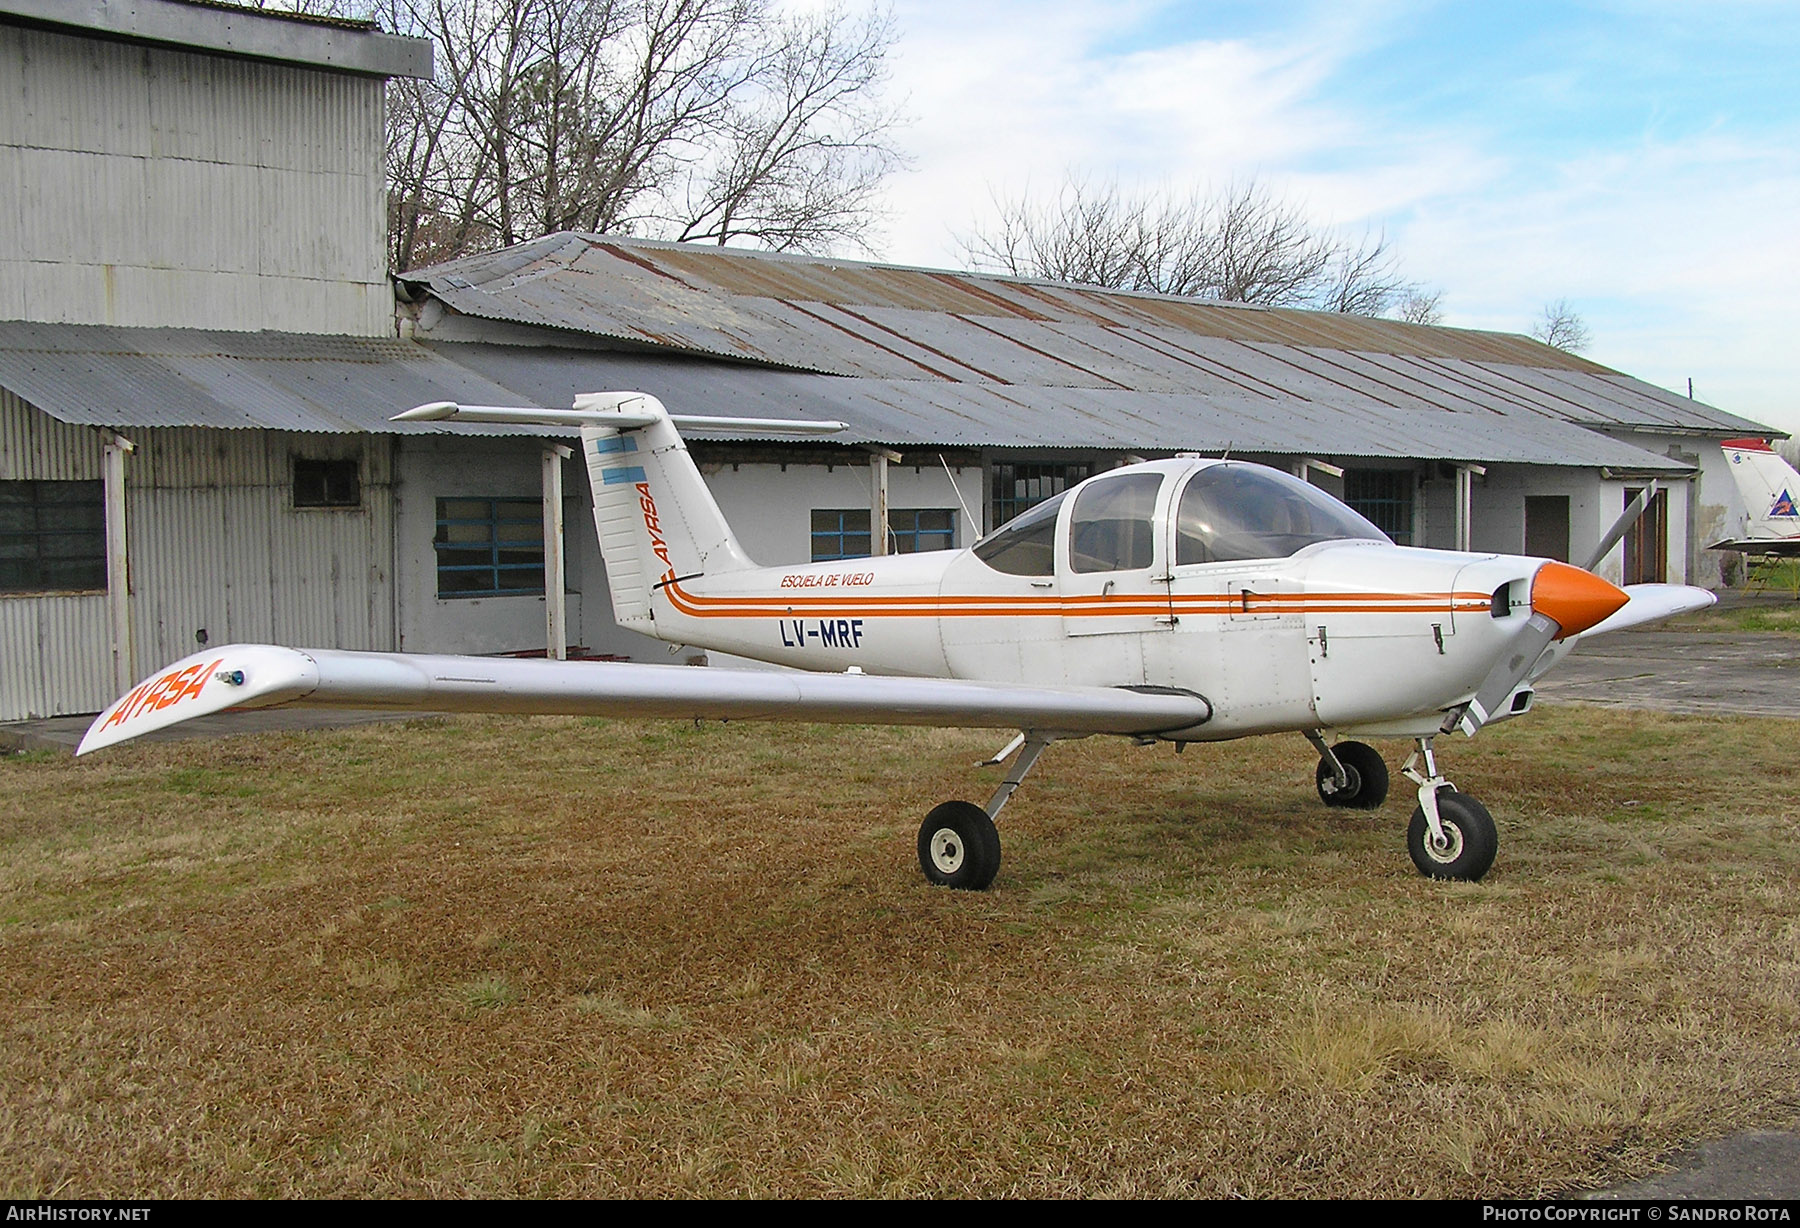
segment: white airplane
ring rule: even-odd
[[[1190,456],[1133,464],[1098,475],[1031,509],[967,549],[761,568],[747,557],[705,485],[676,427],[823,433],[842,424],[671,416],[654,397],[631,392],[582,395],[568,411],[427,404],[398,418],[579,426],[615,615],[621,625],[658,638],[812,671],[799,672],[230,646],[188,657],[140,684],[94,720],[78,754],[219,710],[304,705],[414,710],[778,719],[1003,728],[1019,733],[990,763],[1012,762],[986,806],[949,800],[928,813],[917,836],[920,867],[933,883],[985,889],[1001,864],[996,819],[1048,745],[1101,733],[1175,745],[1299,731],[1317,751],[1316,790],[1327,806],[1375,809],[1386,799],[1390,774],[1379,752],[1353,736],[1409,737],[1416,747],[1401,770],[1419,787],[1407,841],[1418,870],[1435,878],[1480,879],[1494,860],[1498,835],[1488,811],[1439,773],[1432,739],[1526,712],[1535,680],[1581,636],[1603,633],[1710,605],[1711,593],[1679,585],[1616,587],[1583,569],[1544,559],[1399,547],[1350,508],[1295,477],[1255,464]],[[1623,517],[1594,558],[1603,557],[1643,503]]]
[[[1765,441],[1758,439],[1725,440],[1721,446],[1747,511],[1736,536],[1712,544],[1707,548],[1756,555],[1791,557],[1800,556],[1800,478],[1800,474]]]

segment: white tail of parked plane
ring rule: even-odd
[[[1800,555],[1800,473],[1765,441],[1758,439],[1726,440],[1722,446],[1730,472],[1747,511],[1733,536],[1713,544],[1708,548],[1769,555]]]

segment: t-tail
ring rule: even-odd
[[[1752,553],[1800,554],[1800,473],[1762,439],[1732,439],[1721,444],[1728,467],[1745,507],[1745,516],[1735,536],[1711,545],[1711,549],[1736,550]]]
[[[580,394],[569,410],[476,406],[444,402],[423,405],[395,416],[396,420],[489,422],[579,427],[593,495],[594,516],[617,624],[655,637],[654,611],[657,593],[671,584],[757,568],[734,534],[689,453],[678,429],[817,435],[843,431],[844,423],[670,414],[657,398],[636,391]]]

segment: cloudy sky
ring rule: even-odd
[[[1445,324],[1525,332],[1548,300],[1567,298],[1593,333],[1587,356],[1645,379],[1728,409],[1800,434],[1800,5],[1788,0],[1597,0],[1561,3],[1406,0],[1039,0],[894,0],[899,39],[891,89],[913,118],[901,136],[914,167],[894,177],[883,259],[945,268],[964,263],[955,238],[993,215],[992,197],[1051,190],[1071,172],[1133,188],[1187,190],[1255,177],[1327,224],[1385,231],[1410,278],[1442,291]]]

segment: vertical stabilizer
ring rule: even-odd
[[[580,431],[593,494],[594,514],[617,623],[653,635],[653,596],[661,584],[756,567],[737,541],[668,414],[657,398],[637,393],[599,393],[577,397],[573,408],[588,418]],[[599,424],[616,415],[620,425]]]
[[[1739,538],[1751,542],[1792,542],[1800,536],[1800,474],[1764,441],[1751,439],[1727,440],[1722,446],[1729,469],[1745,505],[1746,515]]]

